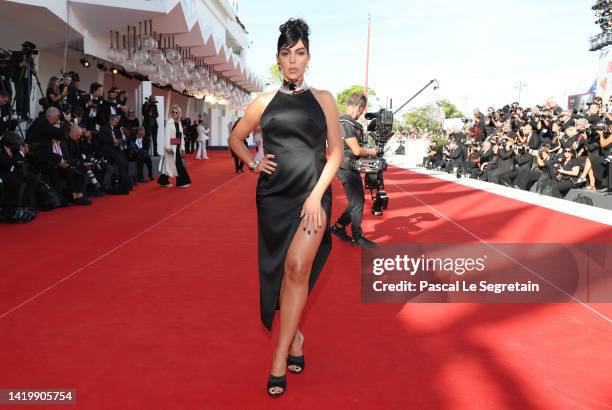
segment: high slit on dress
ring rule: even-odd
[[[271,175],[263,172],[259,176],[256,193],[256,199],[258,222],[258,259],[260,283],[260,312],[262,322],[267,329],[271,329],[275,311],[279,309],[280,290],[284,272],[285,260],[291,243],[301,221],[300,214],[305,201],[315,186],[326,163],[326,143],[327,131],[326,120],[323,110],[311,91],[309,88],[300,94],[290,94],[278,91],[264,111],[260,120],[263,136],[263,146],[265,154],[275,154],[273,161],[279,165]],[[330,185],[323,195],[321,204],[326,214],[323,237],[315,256],[310,273],[308,290],[311,291],[331,250],[331,235],[328,222],[331,216],[332,194]]]

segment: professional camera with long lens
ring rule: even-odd
[[[378,150],[378,155],[373,158],[361,158],[354,161],[352,165],[353,169],[364,174],[364,181],[366,189],[370,190],[371,196],[373,203],[371,211],[374,215],[382,215],[388,204],[388,197],[384,187],[384,181],[383,172],[387,170],[387,163],[383,156],[385,146],[392,136],[393,116],[393,112],[382,108],[380,111],[373,113],[366,113],[365,118],[370,121],[367,132],[363,134],[361,144],[366,146],[368,142],[368,137],[372,138]]]

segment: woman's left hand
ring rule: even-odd
[[[322,228],[322,220],[323,218],[321,214],[321,198],[310,194],[304,203],[300,216],[303,221],[303,229],[308,232],[309,235],[312,231],[316,234],[318,230]]]
[[[185,154],[185,150],[183,149],[180,150],[181,156],[184,156]]]

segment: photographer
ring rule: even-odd
[[[528,124],[520,129],[519,133],[521,137],[520,141],[526,143],[529,149],[535,150],[539,149],[541,144],[541,140],[539,135],[533,131],[532,125]]]
[[[558,198],[563,198],[574,185],[574,183],[580,172],[580,166],[575,156],[574,151],[570,148],[566,148],[563,150],[564,158],[559,162],[547,162],[553,178],[541,182],[541,188],[540,193],[545,193],[545,188],[549,186],[551,189],[551,196]]]
[[[119,103],[117,99],[117,92],[119,91],[115,86],[109,90],[107,95],[107,99],[102,101],[101,110],[103,123],[108,123],[112,115],[119,115],[120,120],[124,117],[126,112],[129,111],[127,107]]]
[[[26,141],[29,145],[33,153],[33,157],[34,165],[38,167],[43,173],[57,166],[61,159],[54,151],[54,147],[61,141],[65,139],[71,118],[69,114],[62,113],[55,107],[51,107],[46,110],[45,116],[38,116],[30,126],[26,134]],[[64,122],[59,122],[62,117]]]
[[[6,197],[3,204],[0,200],[0,205],[4,218],[10,222],[28,222],[34,218],[37,214],[34,212],[36,191],[38,184],[38,177],[30,171],[27,160],[28,152],[28,147],[24,144],[20,135],[13,132],[8,132],[2,135],[0,142],[0,177]]]
[[[575,121],[572,117],[571,112],[567,111],[563,111],[560,115],[560,126],[562,131],[565,132],[570,126],[574,126],[575,125]]]
[[[68,135],[69,137],[64,148],[64,159],[78,177],[78,193],[77,197],[84,196],[90,186],[92,187],[89,191],[94,196],[99,197],[104,195],[102,188],[94,172],[101,169],[99,161],[88,155],[84,148],[82,141],[83,135],[83,129],[76,125],[72,125]]]
[[[157,102],[155,96],[151,95],[145,102],[142,107],[143,122],[143,126],[145,129],[145,138],[146,148],[148,151],[152,142],[153,150],[153,156],[159,156],[157,143],[158,129],[158,125],[157,121],[159,116],[157,108]]]
[[[145,131],[144,127],[138,127],[135,135],[130,140],[128,155],[128,160],[137,162],[138,182],[148,182],[144,177],[143,169],[146,164],[149,180],[154,181],[152,166],[152,162],[148,152],[145,147]]]
[[[99,131],[96,142],[97,146],[97,152],[107,158],[110,163],[115,166],[118,174],[118,182],[116,186],[105,188],[106,192],[117,194],[128,194],[132,188],[132,184],[130,178],[127,159],[119,148],[122,142],[115,134],[114,129],[118,126],[120,119],[120,115],[111,115],[109,123],[102,126]]]
[[[577,147],[577,149],[582,149],[586,148],[588,152],[580,178],[576,181],[576,185],[581,185],[585,183],[588,176],[588,183],[587,190],[595,190],[597,185],[602,185],[607,174],[608,178],[608,183],[604,190],[612,193],[612,180],[610,172],[612,169],[612,135],[609,124],[603,121],[593,127],[590,138],[586,142],[582,141]]]
[[[541,179],[548,179],[549,175],[546,171],[546,164],[551,158],[548,147],[543,147],[539,150],[532,150],[527,148],[527,152],[532,156],[535,161],[531,169],[526,167],[526,166],[520,169],[516,178],[515,178],[513,186],[516,188],[524,190],[531,190],[533,184]]]
[[[364,131],[361,125],[355,121],[363,114],[367,106],[367,97],[361,93],[354,93],[349,96],[345,113],[340,117],[342,136],[345,144],[344,159],[337,173],[338,177],[344,188],[348,201],[347,207],[332,227],[330,231],[343,241],[350,242],[355,245],[367,248],[375,247],[377,245],[363,236],[361,226],[365,196],[363,184],[360,173],[352,168],[352,163],[360,157],[375,156],[379,154],[377,149],[369,149],[361,146],[364,135]],[[352,239],[346,232],[346,226],[351,223]]]
[[[79,166],[79,159],[71,157],[67,139],[62,141],[53,141],[53,151],[61,158],[57,165],[47,170],[50,182],[57,192],[69,197],[71,197],[71,202],[76,205],[91,205],[92,201],[83,195],[84,182],[83,173]],[[71,126],[68,133],[69,139],[79,139],[82,132],[79,126]]]
[[[515,180],[518,176],[521,170],[531,170],[534,160],[533,155],[529,153],[529,150],[527,146],[518,144],[519,145],[513,145],[512,148],[514,150],[515,166],[510,170],[503,172],[498,175],[498,179],[500,184],[510,187],[514,185]]]
[[[33,59],[33,55],[39,54],[34,43],[27,41],[22,44],[22,51],[11,53],[11,59],[13,71],[13,77],[12,79],[14,83],[16,104],[15,109],[16,113],[20,115],[23,120],[29,118],[30,108],[30,96],[32,84],[32,76],[37,74]]]
[[[45,100],[43,106],[44,109],[51,107],[54,107],[61,110],[62,99],[67,95],[67,88],[64,88],[64,92],[60,92],[60,81],[58,77],[52,76],[49,80],[47,87]]]
[[[433,141],[429,146],[427,154],[423,159],[422,166],[429,169],[437,167],[439,163],[442,159],[442,148]]]
[[[465,152],[461,142],[466,139],[460,140],[456,138],[450,141],[448,148],[447,155],[447,162],[445,166],[446,172],[451,173],[456,173],[461,172],[462,166],[465,160]]]
[[[487,181],[490,182],[499,184],[499,176],[503,174],[513,170],[514,166],[514,158],[515,154],[513,148],[512,150],[513,141],[503,137],[500,141],[500,146],[498,150],[497,161],[497,165],[495,169],[487,172]]]
[[[96,130],[98,126],[104,125],[101,109],[103,102],[103,86],[99,83],[95,82],[90,85],[90,94],[83,97],[82,100],[83,107],[85,114],[84,122],[87,130],[92,131]]]

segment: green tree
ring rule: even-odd
[[[364,93],[364,87],[359,85],[353,85],[350,87],[345,89],[337,94],[336,102],[340,113],[344,113],[346,109],[346,104],[350,95],[355,92]],[[368,88],[368,95],[376,95],[375,91],[371,88]]]
[[[441,99],[435,102],[442,110],[444,114],[444,119],[457,118],[462,118],[463,114],[454,104],[449,101],[445,99]]]
[[[435,107],[429,106],[420,106],[409,111],[402,116],[404,126],[422,129],[424,129],[436,132],[441,130],[443,125],[437,115]]]
[[[268,81],[271,85],[275,85],[279,86],[282,84],[283,76],[279,66],[275,63],[270,66],[269,69],[268,77]]]

